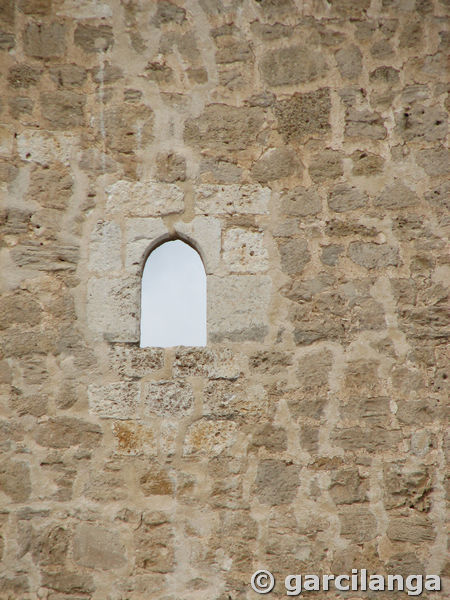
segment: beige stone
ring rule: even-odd
[[[198,455],[216,456],[230,448],[234,443],[236,439],[236,424],[232,422],[223,420],[214,421],[206,419],[202,419],[194,423],[188,428],[184,442],[183,451],[183,456]]]
[[[124,213],[128,216],[136,216],[145,217],[158,216],[162,214],[182,212],[183,206],[183,192],[177,185],[173,184],[158,183],[153,181],[143,182],[131,182],[122,180],[115,183],[106,189],[107,195],[107,211],[112,214]]]
[[[144,414],[153,414],[165,417],[180,418],[187,416],[193,410],[193,394],[191,386],[187,383],[182,381],[177,382],[167,381],[157,381],[159,382],[143,383],[142,400]]]
[[[268,267],[268,253],[264,245],[264,236],[262,233],[239,228],[233,228],[227,230],[224,235],[223,248],[223,259],[231,272],[257,273],[266,271]]]
[[[90,384],[88,389],[90,410],[95,414],[103,418],[126,419],[135,419],[139,418],[140,389],[135,383],[130,382],[124,383],[120,382],[106,385]]]
[[[268,204],[270,200],[270,189],[256,185],[246,185],[242,186],[234,185],[217,185],[205,184],[197,187],[196,192],[196,202],[195,209],[197,214],[209,214],[213,215],[230,214],[266,214],[268,211]]]
[[[125,549],[121,542],[117,531],[88,524],[82,524],[77,529],[74,538],[73,556],[76,563],[82,566],[96,569],[107,570],[121,567],[126,564]]]

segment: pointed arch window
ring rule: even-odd
[[[141,324],[140,347],[152,346],[167,347],[180,345],[189,346],[205,346],[207,337],[206,324],[206,275],[202,260],[198,252],[180,239],[163,243],[153,250],[147,258],[143,271],[141,291]]]

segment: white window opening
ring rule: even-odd
[[[141,292],[141,326],[140,347],[152,346],[167,347],[180,345],[189,346],[205,346],[207,337],[206,328],[206,275],[200,255],[190,246],[179,240],[164,243],[151,252],[144,267]]]

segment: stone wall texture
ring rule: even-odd
[[[450,583],[445,508],[448,497],[448,288],[450,268],[447,242],[450,158],[447,145],[449,20],[449,0],[1,0],[0,5],[0,328],[0,599],[7,600],[240,600],[259,598],[250,588],[250,577],[257,568],[269,568],[278,579],[270,598],[286,597],[283,580],[288,573],[347,573],[354,567],[378,573],[430,573],[442,575],[444,592],[422,594],[422,598],[448,597]],[[208,343],[205,348],[139,348],[140,280],[145,257],[154,245],[174,237],[190,241],[202,255],[208,279]],[[390,593],[354,593],[351,600],[390,597]],[[332,591],[313,594],[316,599],[341,597]]]

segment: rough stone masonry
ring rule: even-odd
[[[7,600],[248,600],[260,597],[250,589],[250,577],[257,568],[269,568],[278,580],[270,599],[285,598],[284,576],[297,573],[349,573],[353,567],[383,574],[441,574],[443,592],[423,592],[422,598],[448,597],[450,583],[445,508],[448,497],[448,287],[450,269],[447,246],[450,156],[447,148],[449,0],[0,0],[0,164],[1,222],[0,381],[0,599]],[[208,280],[208,343],[205,348],[139,348],[140,280],[146,255],[157,242],[178,237],[192,242],[203,258]],[[392,597],[381,592],[353,593],[352,600]],[[336,592],[318,592],[317,600],[338,598]]]

